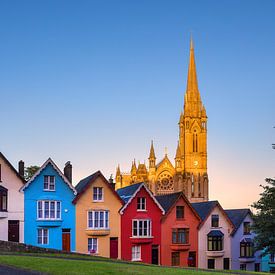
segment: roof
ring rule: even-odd
[[[48,164],[51,164],[52,166],[60,176],[63,180],[69,187],[73,192],[76,196],[77,192],[75,188],[74,188],[72,184],[65,176],[57,166],[51,158],[48,158],[48,159],[38,170],[31,178],[21,189],[23,191],[33,182],[42,171],[46,168]]]
[[[183,192],[176,192],[178,193],[174,193],[163,195],[161,195],[155,196],[158,201],[161,205],[165,211],[165,212],[169,211],[169,210],[175,203],[178,199],[182,193]]]
[[[232,235],[234,235],[240,226],[247,215],[250,214],[251,216],[251,212],[250,209],[231,209],[229,210],[225,210],[225,212],[231,221],[234,225],[235,229],[233,230]]]
[[[192,206],[188,200],[185,196],[183,192],[176,192],[178,193],[174,193],[163,195],[161,195],[155,196],[158,201],[161,205],[165,211],[166,215],[167,215],[172,208],[180,197],[182,197],[186,203],[197,217],[199,221],[201,220],[200,217]]]
[[[203,222],[208,216],[212,210],[218,203],[218,201],[209,201],[205,202],[191,203],[192,206],[196,211],[200,217]]]
[[[21,181],[23,185],[24,184],[26,183],[25,179],[20,176],[18,172],[8,160],[3,154],[4,153],[0,152],[0,159],[1,157],[4,161],[10,168]]]
[[[137,184],[133,184],[123,188],[121,188],[116,191],[117,193],[124,202],[127,203],[129,200],[140,186],[143,183],[135,183]]]
[[[206,235],[209,237],[222,237],[225,235],[219,230],[212,230]]]
[[[141,189],[143,187],[147,192],[159,208],[164,216],[165,212],[165,211],[163,208],[154,196],[153,194],[148,188],[143,181],[142,183],[137,183],[117,190],[118,195],[125,201],[125,205],[121,208],[120,213],[121,214],[123,214],[124,211],[128,206],[136,195]]]
[[[122,204],[123,206],[124,202],[118,195],[107,179],[104,176],[101,172],[102,171],[98,171],[83,179],[76,185],[77,195],[74,199],[73,202],[75,204],[88,188],[90,185],[94,183],[97,178],[101,178],[110,189],[117,198]]]

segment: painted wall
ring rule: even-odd
[[[272,259],[271,258],[270,254],[263,256],[261,260],[261,270],[265,272],[275,272],[275,259],[270,260]]]
[[[121,249],[122,259],[127,260],[132,260],[132,246],[137,245],[141,245],[141,261],[145,263],[151,263],[152,259],[152,246],[155,245],[160,246],[161,240],[161,231],[160,220],[162,216],[162,213],[160,209],[153,200],[143,186],[131,202],[127,207],[121,217],[121,234],[122,238]],[[132,219],[151,219],[152,229],[152,238],[132,238]],[[146,197],[146,211],[137,211],[137,197]],[[160,254],[160,247],[159,252]]]
[[[105,257],[110,257],[110,238],[114,237],[118,237],[118,258],[121,259],[121,240],[120,227],[121,229],[120,216],[119,211],[122,206],[122,202],[118,199],[112,191],[99,176],[88,188],[81,196],[76,203],[76,251],[82,253],[88,253],[88,238],[98,238],[98,255]],[[109,225],[110,229],[105,236],[100,234],[106,234],[106,230],[88,230],[88,210],[109,210]],[[104,201],[102,202],[93,202],[93,187],[103,187]]]
[[[172,252],[180,252],[180,266],[188,266],[188,260],[189,252],[196,252],[196,267],[198,263],[198,227],[200,223],[199,219],[193,212],[190,207],[181,196],[175,205],[168,214],[167,216],[163,217],[161,224],[161,264],[164,265],[171,266],[172,260],[171,256]],[[189,228],[189,245],[177,245],[172,245],[172,228]],[[176,206],[184,206],[184,219],[178,220],[176,218]],[[175,250],[177,246],[179,247],[179,250]]]
[[[8,189],[8,212],[0,212],[0,239],[7,241],[8,239],[8,220],[19,220],[19,242],[24,242],[24,193],[19,191],[23,184],[23,183],[14,172],[6,163],[0,156],[1,171],[2,172],[0,185]]]
[[[225,215],[220,209],[220,208],[216,206],[212,211],[209,216],[205,221],[201,228],[199,230],[199,268],[207,268],[208,266],[208,259],[215,259],[215,269],[223,269],[223,258],[227,258],[231,259],[231,239],[230,235],[233,229],[233,228],[226,218]],[[207,243],[207,234],[212,230],[220,230],[224,235],[224,246],[223,255],[218,257],[212,257],[208,256],[208,255],[207,249],[208,251]],[[219,215],[219,227],[211,227],[211,215],[212,215],[215,214]]]
[[[70,229],[71,235],[71,251],[75,251],[75,206],[71,203],[74,198],[73,190],[66,184],[61,176],[57,172],[50,163],[49,163],[34,180],[24,191],[25,195],[25,243],[28,244],[39,246],[47,248],[62,249],[62,229]],[[55,221],[49,221],[45,220],[43,221],[37,220],[37,200],[56,200],[61,202],[61,220]],[[37,228],[47,228],[49,231],[49,245],[38,245],[37,236]],[[44,175],[55,175],[55,191],[44,191],[43,189]]]
[[[247,262],[246,259],[248,258],[244,258],[243,260],[239,258],[240,256],[240,243],[243,239],[244,238],[249,238],[253,239],[256,235],[252,232],[248,235],[244,235],[243,232],[244,228],[242,223],[247,222],[253,223],[252,219],[250,215],[247,215],[238,229],[235,234],[231,238],[231,257],[232,255],[231,264],[231,269],[235,270],[239,270],[240,268],[240,264],[246,264],[246,270],[249,271],[254,271],[255,269],[255,263],[260,263],[261,259],[259,251],[255,253],[255,255],[254,262],[251,258],[252,262]]]

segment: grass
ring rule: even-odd
[[[175,275],[179,274],[186,275],[207,275],[214,274],[218,275],[225,274],[231,274],[227,272],[211,272],[207,271],[173,268],[161,267],[149,265],[134,264],[116,261],[103,261],[104,258],[95,259],[98,257],[91,258],[90,256],[72,255],[72,256],[66,255],[59,255],[49,256],[52,258],[46,258],[44,253],[44,257],[40,254],[35,254],[35,258],[29,254],[25,256],[9,255],[0,255],[0,264],[36,271],[43,272],[50,274],[121,274],[148,274],[152,275],[161,273],[164,274]],[[75,260],[55,258],[59,256],[69,258],[74,257]],[[92,261],[87,261],[88,257]]]

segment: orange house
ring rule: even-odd
[[[172,194],[156,196],[156,198],[164,209],[166,214],[162,217],[161,226],[161,265],[172,266],[184,266],[197,267],[198,259],[198,227],[201,221],[200,217],[198,215],[182,192]]]
[[[78,193],[73,202],[75,204],[76,220],[76,250],[77,252],[119,259],[121,258],[121,223],[119,211],[124,203],[115,191],[111,183],[109,183],[100,171],[99,171],[83,179],[77,184],[76,189]]]

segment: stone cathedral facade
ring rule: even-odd
[[[208,200],[208,187],[209,183],[207,171],[207,119],[206,110],[202,102],[198,86],[195,62],[194,49],[193,44],[191,39],[186,92],[184,98],[184,108],[180,115],[179,123],[179,135],[178,144],[173,163],[171,162],[166,153],[162,160],[157,163],[152,141],[148,159],[149,163],[148,168],[144,162],[137,165],[133,160],[130,173],[122,173],[118,165],[116,175],[116,189],[140,182],[145,182],[152,192],[157,195],[183,191],[190,202],[199,202]]]

